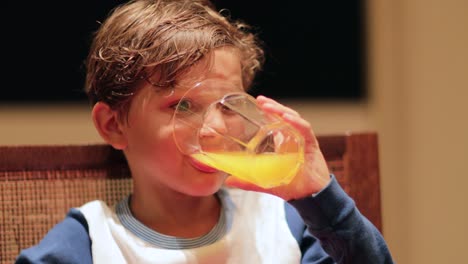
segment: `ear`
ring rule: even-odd
[[[95,126],[97,130],[100,135],[107,143],[111,145],[116,149],[124,149],[127,145],[127,140],[124,132],[122,129],[123,125],[121,120],[119,118],[118,112],[110,108],[107,104],[102,102],[99,102],[94,105],[92,112],[92,118]]]

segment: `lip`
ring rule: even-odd
[[[216,169],[198,161],[193,158],[190,157],[189,160],[191,165],[196,169],[205,173],[214,173],[220,171]]]

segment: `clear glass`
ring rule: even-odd
[[[244,92],[230,87],[201,84],[188,90],[178,103],[173,120],[175,141],[180,151],[209,166],[225,172],[235,177],[265,188],[269,188],[289,183],[298,172],[304,161],[304,141],[301,135],[290,125],[277,116],[267,114],[258,107],[255,98]]]

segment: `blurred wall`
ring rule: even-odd
[[[466,165],[468,161],[468,18],[468,0],[369,0],[370,69],[372,98],[369,104],[372,125],[378,129],[380,136],[384,218],[384,233],[398,263],[468,263],[466,254],[468,231],[468,196],[465,188],[468,184]]]
[[[468,0],[368,0],[370,97],[368,101],[357,103],[290,101],[284,103],[295,108],[311,122],[317,134],[351,131],[374,130],[379,132],[384,234],[397,263],[467,263],[468,259],[464,251],[467,247],[468,227],[468,196],[465,188],[468,184],[466,165],[468,161],[468,44]],[[51,105],[47,106],[31,105],[4,105],[0,105],[0,144],[67,144],[101,142],[89,118],[89,105]]]

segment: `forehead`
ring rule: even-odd
[[[227,94],[244,92],[241,86],[229,82],[210,79],[208,79],[201,82],[196,83],[193,87],[180,87],[174,90],[174,96],[178,96],[182,98],[188,99],[191,101],[195,101],[200,104],[209,104],[222,98]]]
[[[159,100],[153,97],[161,99],[171,99],[176,97],[187,96],[215,99],[220,98],[227,93],[244,91],[242,79],[242,72],[239,54],[235,48],[224,47],[215,49],[209,53],[202,59],[179,76],[174,86],[169,88],[157,88],[147,82],[142,83],[146,87],[143,87],[137,97],[145,97],[150,96],[154,100]],[[160,74],[156,72],[155,75]]]
[[[240,92],[245,90],[242,79],[242,71],[239,53],[235,48],[226,47],[222,48],[218,48],[210,52],[196,64],[191,67],[178,78],[175,85],[172,89],[171,93],[175,93],[179,95],[188,93],[204,95],[209,94],[215,97],[224,95],[224,94],[232,92]]]
[[[205,80],[216,80],[230,83],[234,85],[242,86],[242,71],[239,53],[236,48],[228,47],[224,47],[215,49],[207,54],[198,62],[183,73],[177,81],[177,85],[184,87],[193,87],[197,84]]]

